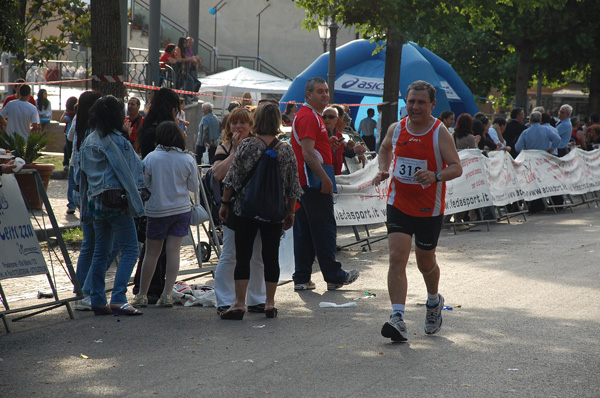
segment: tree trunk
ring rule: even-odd
[[[383,99],[383,110],[381,128],[381,132],[380,142],[383,142],[389,126],[393,123],[397,121],[398,109],[398,102],[400,87],[400,74],[402,53],[402,49],[404,38],[396,33],[390,28],[388,28],[387,37],[386,52]]]
[[[519,56],[518,62],[515,89],[515,102],[518,107],[525,109],[526,114],[528,113],[527,106],[527,91],[529,86],[530,74],[530,68],[533,49],[533,43],[529,42],[525,42],[518,46],[517,49]]]
[[[590,61],[591,70],[589,88],[588,109],[588,113],[593,113],[600,109],[600,59]]]
[[[101,79],[116,76],[123,78],[123,65],[121,43],[120,1],[110,1],[92,0],[90,5],[91,19],[91,42],[93,50],[92,59],[92,74]],[[97,90],[104,95],[113,95],[119,99],[123,99],[125,95],[125,90],[122,82],[113,82],[99,81],[95,79],[92,82],[92,89]]]
[[[24,34],[26,22],[27,4],[27,0],[19,0],[19,19],[22,31],[23,37],[23,50],[18,52],[15,56],[17,61],[15,66],[13,70],[18,78],[26,78],[26,72],[27,66],[25,61],[26,59],[25,51],[27,47],[27,42]]]

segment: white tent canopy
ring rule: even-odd
[[[243,67],[239,67],[234,69],[218,73],[199,79],[202,84],[199,92],[221,92],[224,97],[222,109],[225,109],[225,104],[231,101],[230,97],[235,93],[251,92],[253,99],[260,99],[260,93],[279,94],[283,95],[288,89],[292,82],[275,76]]]

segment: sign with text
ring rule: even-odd
[[[352,75],[347,73],[345,73],[335,80],[335,92],[342,92],[359,93],[371,96],[379,97],[383,95],[384,79],[382,78],[369,77]]]
[[[468,149],[458,152],[464,173],[460,177],[446,183],[447,188],[445,202],[447,215],[488,206],[503,206],[523,199],[529,201],[539,198],[565,194],[582,194],[600,190],[600,149],[589,152],[577,149],[560,158],[543,151],[524,151],[514,160],[506,151],[494,151],[485,156],[478,149]],[[375,224],[386,221],[386,206],[390,179],[381,183],[377,186],[373,186],[372,181],[378,170],[378,161],[368,162],[365,168],[351,174],[336,177],[338,192],[334,209],[337,225],[342,226]]]
[[[30,220],[29,214],[24,204],[18,184],[14,176],[9,174],[2,176],[2,187],[0,187],[0,280],[11,278],[48,273],[47,267],[38,241]]]

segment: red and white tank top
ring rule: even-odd
[[[418,217],[431,217],[443,214],[445,209],[445,182],[434,183],[424,187],[415,181],[414,174],[421,169],[426,169],[432,171],[440,171],[446,167],[439,148],[439,133],[442,122],[437,119],[426,133],[418,135],[412,133],[407,129],[408,116],[399,122],[394,130],[392,141],[394,157],[393,169],[387,203],[397,208],[405,214]]]

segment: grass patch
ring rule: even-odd
[[[63,241],[66,243],[81,243],[83,239],[83,233],[81,229],[82,228],[76,227],[78,228],[73,228],[64,230],[62,234]]]
[[[54,155],[43,155],[35,161],[36,163],[49,164],[54,164],[56,170],[62,170],[63,168],[63,157],[61,154],[60,156]]]

